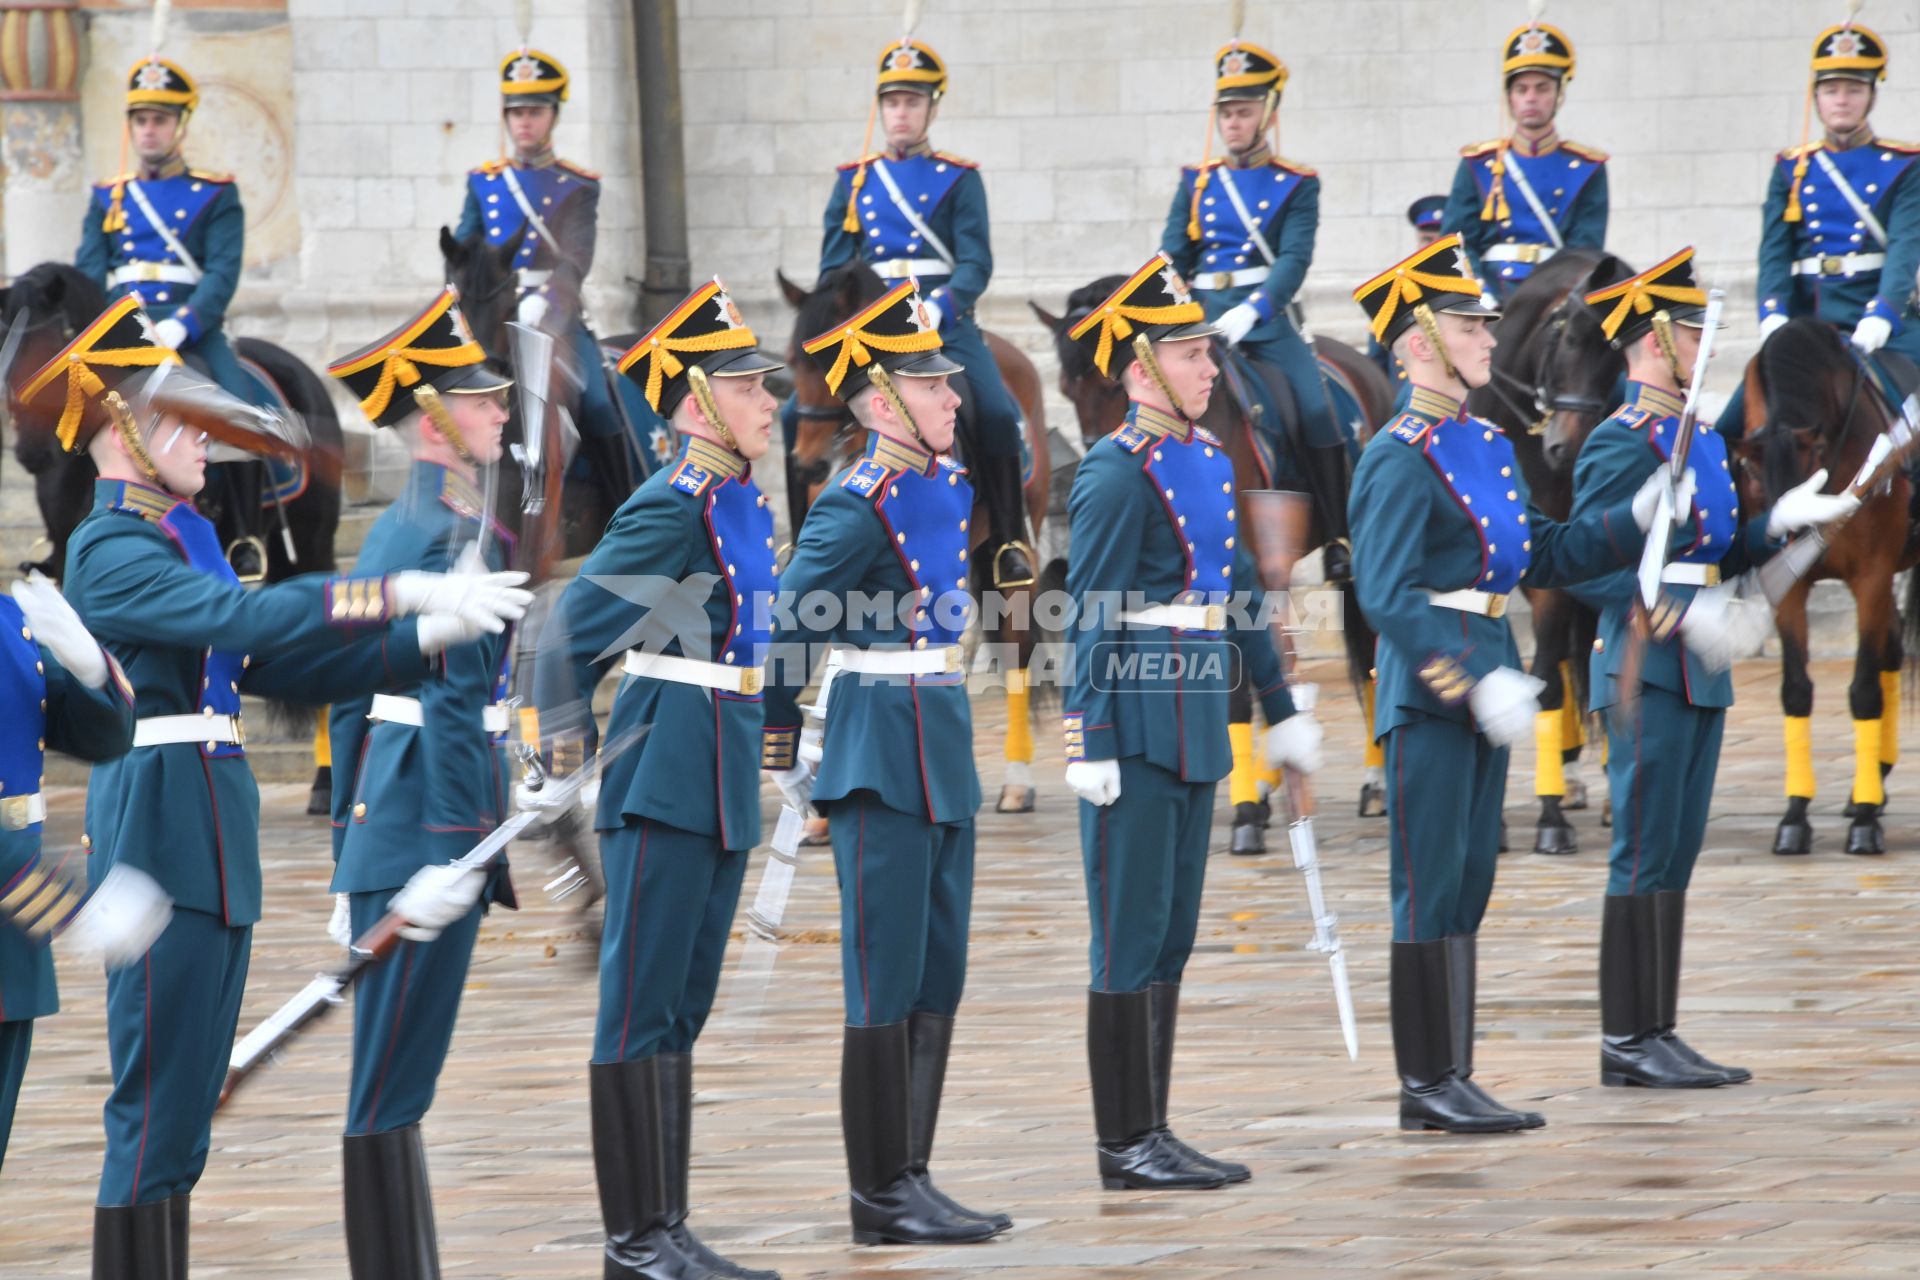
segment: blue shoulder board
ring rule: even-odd
[[[842,487],[864,496],[871,496],[877,487],[887,474],[887,468],[875,459],[865,458],[850,470],[842,481]]]
[[[1122,450],[1131,454],[1136,454],[1150,441],[1150,433],[1134,424],[1129,423],[1113,431],[1109,438]]]
[[[1387,429],[1389,434],[1406,444],[1413,445],[1421,443],[1432,424],[1417,415],[1403,414],[1389,422]]]
[[[1216,446],[1222,446],[1221,439],[1209,431],[1197,425],[1194,428],[1194,434],[1205,444]]]
[[[963,478],[970,474],[968,468],[948,455],[938,455],[937,460],[938,464],[945,470],[958,473]]]
[[[687,458],[675,471],[670,481],[671,487],[690,495],[699,496],[712,481],[714,474]]]

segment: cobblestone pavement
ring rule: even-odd
[[[781,949],[765,998],[730,982],[699,1051],[693,1193],[702,1234],[744,1261],[798,1276],[1016,1277],[1434,1275],[1691,1273],[1871,1275],[1920,1271],[1920,989],[1911,952],[1920,924],[1910,792],[1894,774],[1888,856],[1860,861],[1839,853],[1851,752],[1842,663],[1821,663],[1816,853],[1796,861],[1767,853],[1781,801],[1777,666],[1744,668],[1691,914],[1682,1023],[1704,1051],[1754,1068],[1755,1084],[1688,1094],[1600,1089],[1594,963],[1605,848],[1597,807],[1575,815],[1583,850],[1572,858],[1507,855],[1483,937],[1480,1076],[1502,1099],[1546,1112],[1546,1130],[1479,1139],[1399,1134],[1387,1016],[1385,823],[1353,818],[1362,731],[1351,702],[1328,691],[1329,747],[1320,830],[1330,890],[1351,952],[1362,1056],[1349,1064],[1340,1043],[1324,962],[1306,952],[1303,889],[1285,854],[1213,860],[1198,951],[1190,968],[1173,1100],[1177,1128],[1196,1145],[1252,1164],[1251,1184],[1204,1194],[1100,1193],[1094,1180],[1082,1030],[1086,929],[1072,801],[1059,783],[1058,734],[1043,725],[1038,813],[981,816],[971,969],[934,1168],[963,1201],[1013,1213],[1015,1232],[966,1249],[850,1248],[836,1102],[840,1014],[831,859],[809,850],[787,919],[808,933]],[[588,1144],[585,1074],[593,1011],[592,946],[564,909],[542,900],[540,850],[519,853],[526,911],[493,915],[482,934],[449,1067],[426,1125],[446,1275],[461,1278],[598,1276],[599,1227]],[[194,1275],[201,1277],[344,1277],[337,1163],[350,1020],[334,1015],[251,1083],[216,1123],[210,1167],[195,1196]],[[0,1193],[0,1277],[85,1276],[106,1069],[99,976],[63,964],[64,1013],[41,1025]],[[268,902],[256,939],[244,1024],[250,1026],[327,961],[326,828],[300,814],[304,787],[265,788]],[[1531,844],[1531,774],[1516,768],[1507,801],[1516,849]],[[980,759],[992,793],[1002,702],[980,699]],[[55,797],[54,835],[78,838],[79,793]]]

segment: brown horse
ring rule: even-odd
[[[1535,271],[1510,296],[1495,329],[1497,340],[1490,381],[1469,395],[1469,411],[1498,425],[1509,438],[1534,503],[1549,517],[1565,521],[1573,505],[1573,464],[1588,434],[1611,410],[1625,359],[1609,345],[1583,295],[1625,279],[1633,270],[1619,258],[1600,250],[1568,248]],[[1562,810],[1586,808],[1585,786],[1566,777],[1566,766],[1578,761],[1585,735],[1586,659],[1597,630],[1597,615],[1563,590],[1526,588],[1535,636],[1530,673],[1544,682],[1537,733],[1536,796],[1540,805],[1533,851],[1544,855],[1577,853],[1575,830]]]
[[[1909,512],[1910,484],[1903,473],[1890,487],[1868,498],[1857,515],[1837,532],[1818,566],[1785,597],[1776,612],[1783,659],[1781,696],[1786,725],[1788,803],[1774,842],[1775,854],[1808,854],[1812,845],[1808,808],[1815,791],[1810,726],[1814,690],[1808,668],[1808,592],[1817,578],[1844,581],[1857,607],[1857,648],[1848,701],[1854,723],[1855,767],[1846,852],[1857,854],[1884,853],[1884,836],[1879,819],[1884,800],[1883,779],[1897,758],[1899,674],[1904,640],[1894,597],[1894,577],[1918,561]],[[1773,333],[1749,364],[1745,377],[1745,432],[1741,443],[1743,499],[1749,509],[1768,505],[1820,467],[1829,470],[1828,491],[1837,491],[1855,477],[1874,441],[1894,417],[1875,380],[1836,328],[1810,318],[1798,318]],[[1920,573],[1908,578],[1905,646],[1913,648],[1920,622]]]
[[[828,273],[808,292],[777,271],[778,286],[796,312],[796,326],[786,354],[793,378],[798,427],[788,454],[787,478],[791,530],[798,530],[806,512],[837,466],[850,464],[864,447],[865,435],[827,386],[824,371],[801,347],[802,341],[841,322],[884,294],[887,284],[864,263],[854,263]],[[1039,635],[1032,623],[1032,601],[1035,585],[1003,591],[981,615],[995,644],[1012,647],[1019,669],[1005,672],[1008,702],[1008,724],[1003,746],[1007,768],[996,810],[1005,813],[1032,812],[1037,794],[1031,775],[1033,745],[1027,672]],[[1036,547],[1048,509],[1051,469],[1048,462],[1046,422],[1038,370],[1022,352],[990,332],[983,335],[1004,382],[1023,414],[1029,465],[1025,468],[1024,497]],[[976,550],[987,538],[990,524],[978,499],[970,525]],[[975,556],[974,593],[986,597],[991,586],[982,566],[992,558]],[[963,448],[969,432],[967,394],[961,374],[963,406],[959,437]]]
[[[1061,367],[1059,389],[1076,410],[1083,441],[1090,445],[1122,424],[1129,400],[1122,386],[1097,370],[1085,346],[1068,338],[1068,332],[1125,281],[1123,276],[1108,276],[1077,289],[1068,296],[1065,314],[1058,316],[1031,302],[1032,311],[1052,331]],[[1234,374],[1228,373],[1221,385],[1226,394],[1214,394],[1199,423],[1225,443],[1234,467],[1236,492],[1272,488],[1273,480],[1255,437],[1255,430]],[[1327,377],[1346,386],[1361,416],[1355,433],[1361,445],[1390,414],[1394,388],[1384,372],[1364,354],[1331,339],[1319,338],[1313,343]],[[1357,689],[1367,685],[1375,638],[1359,609],[1355,592],[1342,590],[1344,639],[1350,675]],[[1245,799],[1252,789],[1244,778],[1237,780],[1232,850],[1248,854],[1264,852],[1263,830],[1271,813],[1266,801]],[[1337,493],[1313,493],[1314,518],[1308,546],[1333,548],[1343,530],[1348,483],[1342,482]],[[1234,725],[1251,724],[1252,705],[1243,681],[1235,680],[1229,718]],[[1253,768],[1252,760],[1236,758],[1236,774]],[[1328,577],[1337,584],[1345,575],[1336,569]],[[1370,812],[1365,792],[1360,803],[1363,814]]]

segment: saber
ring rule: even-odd
[[[348,963],[314,977],[304,988],[235,1044],[216,1108],[223,1107],[240,1085],[280,1048],[343,1001],[345,990],[395,950],[410,922],[392,910],[350,943]],[[549,781],[544,774],[529,780],[529,788],[542,791],[542,805],[517,811],[451,865],[467,870],[485,869],[521,832],[553,811],[570,805],[582,787],[596,775],[604,762],[626,751],[648,731],[646,725],[610,744],[567,778]]]
[[[552,336],[534,327],[514,322],[507,325],[515,376],[515,387],[519,401],[522,441],[519,452],[523,468],[523,513],[537,516],[544,510],[546,499],[545,489],[547,413],[554,345]]]
[[[1313,823],[1313,798],[1307,779],[1291,767],[1283,772],[1290,815],[1289,842],[1295,866],[1303,875],[1314,932],[1305,949],[1326,955],[1344,1041],[1351,1061],[1358,1058],[1357,1026],[1346,959],[1338,931],[1338,916],[1327,907]],[[1312,500],[1304,494],[1277,490],[1248,490],[1242,495],[1257,552],[1259,577],[1268,591],[1287,591],[1294,566],[1304,551],[1312,514]],[[1291,675],[1298,662],[1291,639],[1281,620],[1276,619],[1270,632],[1285,674]],[[1297,711],[1311,713],[1317,701],[1317,686],[1297,682],[1288,686]]]
[[[1700,399],[1724,300],[1723,290],[1710,290],[1702,322],[1701,342],[1667,466],[1667,483],[1659,495],[1654,517],[1647,534],[1637,575],[1642,608],[1651,611],[1660,599],[1662,573],[1667,563],[1674,528],[1686,515],[1676,510],[1677,485],[1684,474],[1697,422]]]

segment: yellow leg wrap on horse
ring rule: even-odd
[[[1563,715],[1562,710],[1544,710],[1536,713],[1536,796],[1565,796],[1565,779],[1562,753]]]
[[[1234,804],[1259,802],[1258,781],[1259,771],[1254,762],[1251,724],[1230,723],[1228,727],[1232,756],[1232,768],[1230,776],[1230,802]]]
[[[1016,670],[1007,673],[1006,696],[1007,727],[1004,743],[1004,757],[1008,762],[1029,763],[1033,760],[1034,746],[1030,720],[1030,695],[1024,672]]]
[[[1812,754],[1810,717],[1784,717],[1784,734],[1787,758],[1786,795],[1790,798],[1812,798],[1815,794],[1815,782]]]
[[[1374,736],[1374,731],[1377,683],[1371,676],[1365,683],[1362,693],[1366,739],[1362,765],[1372,769],[1384,769],[1384,749]]]
[[[1855,769],[1852,796],[1856,803],[1879,806],[1886,802],[1880,767],[1881,719],[1862,719],[1854,721]]]
[[[1584,747],[1587,741],[1583,716],[1574,693],[1574,685],[1571,663],[1563,661],[1559,666],[1565,694],[1562,707],[1562,732],[1560,746],[1563,751],[1571,751]]]
[[[316,768],[331,768],[331,754],[329,706],[321,706],[319,710],[313,745]]]
[[[1881,672],[1879,676],[1883,699],[1879,753],[1879,761],[1884,765],[1893,765],[1899,762],[1899,717],[1898,710],[1901,694],[1901,674],[1898,670]]]

